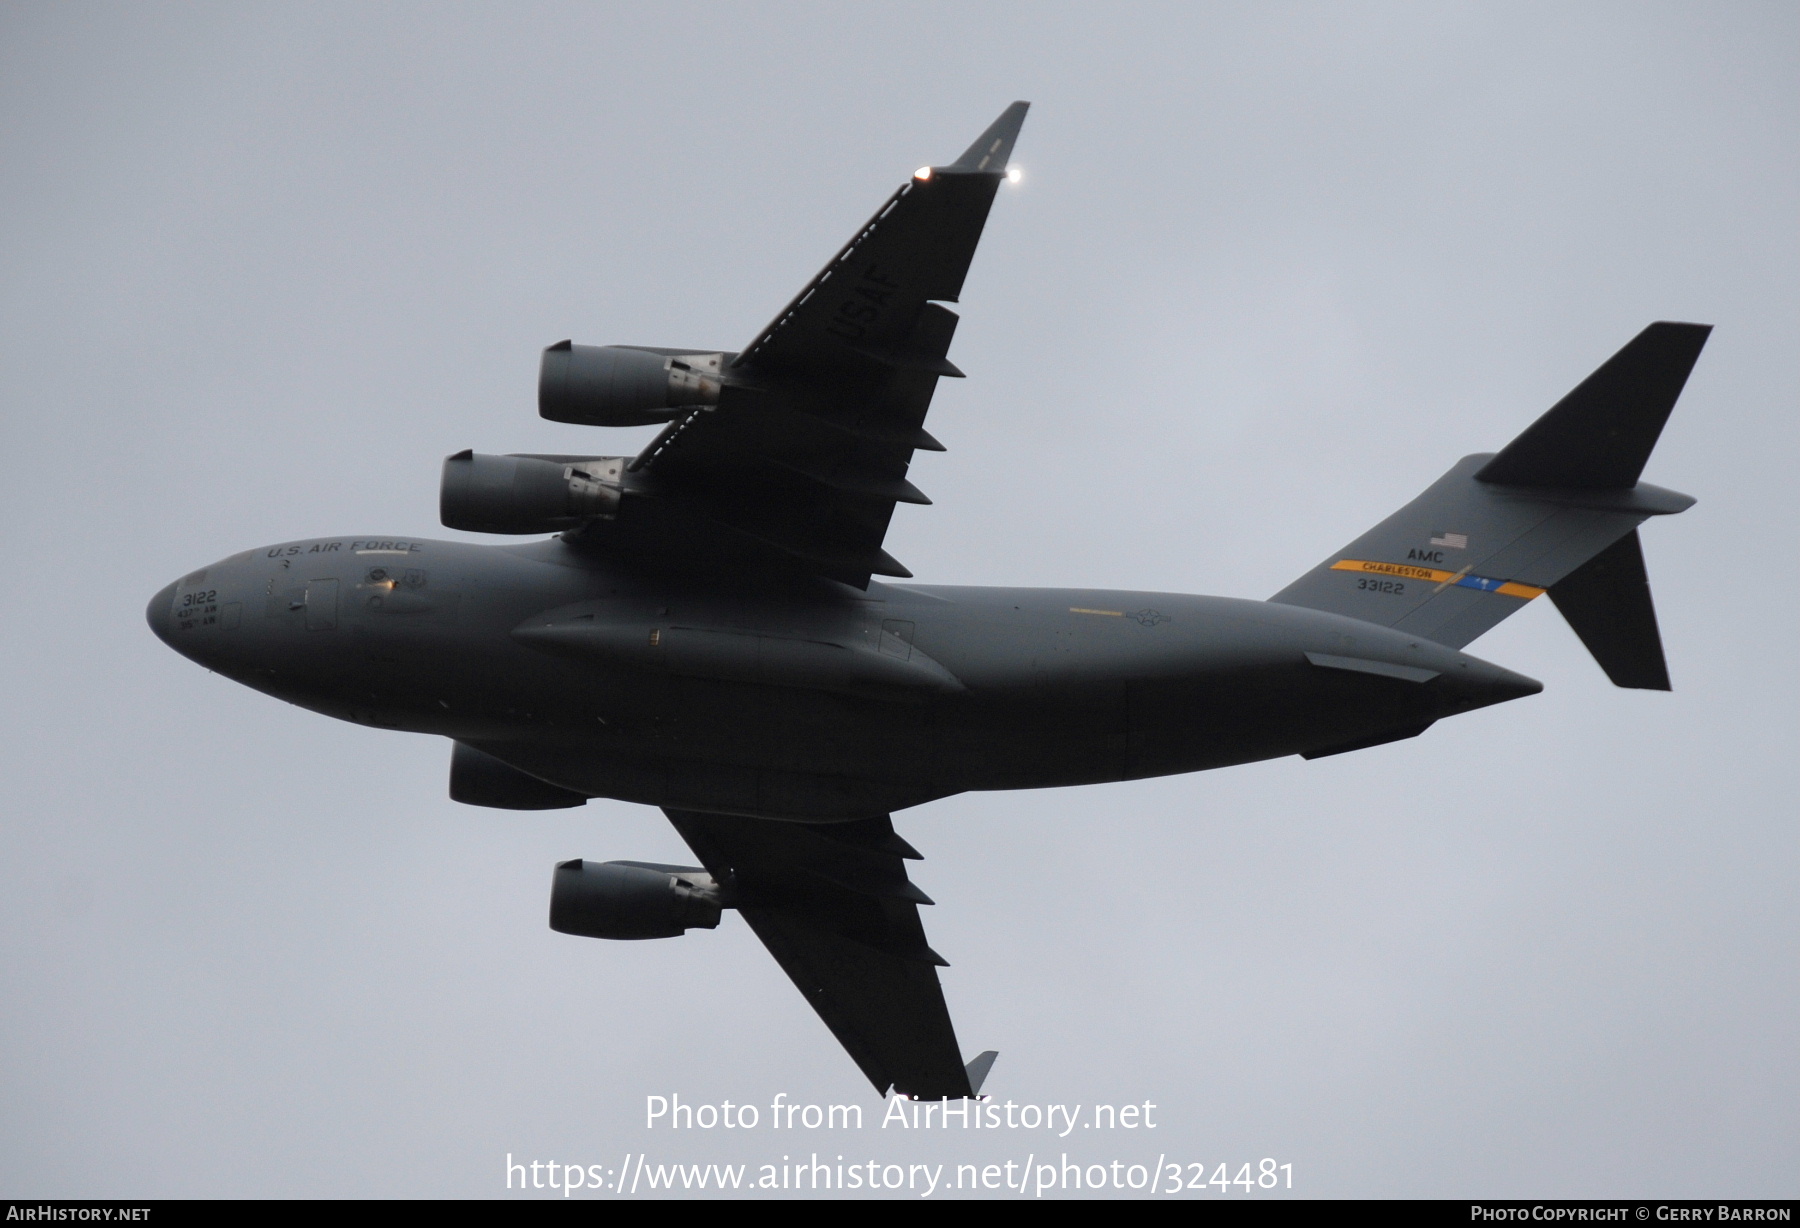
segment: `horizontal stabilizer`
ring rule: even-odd
[[[1578,489],[1623,489],[1635,485],[1711,331],[1710,325],[1662,322],[1651,324],[1495,456],[1475,477],[1481,481],[1505,485]]]
[[[990,1050],[980,1053],[965,1066],[972,1096],[978,1096],[989,1072],[998,1055],[997,1051]]]
[[[1615,685],[1633,689],[1671,690],[1671,686],[1659,634],[1638,533],[1634,530],[1548,589],[1549,597]]]

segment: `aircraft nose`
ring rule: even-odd
[[[146,619],[151,629],[163,642],[171,647],[175,647],[171,634],[171,610],[179,582],[175,581],[168,584],[151,598],[146,608]]]

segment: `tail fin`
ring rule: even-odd
[[[1677,513],[1694,504],[1693,498],[1637,480],[1710,332],[1710,326],[1662,322],[1649,326],[1499,453],[1466,457],[1416,499],[1270,600],[1348,615],[1460,648],[1490,629],[1526,602],[1546,592],[1617,686],[1667,690],[1669,685],[1636,527],[1650,516]]]
[[[1548,589],[1548,595],[1611,680],[1622,688],[1671,690],[1637,530],[1633,530]]]

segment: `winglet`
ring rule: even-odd
[[[965,1069],[970,1087],[970,1096],[978,1096],[988,1074],[998,1055],[996,1051],[989,1050],[981,1053],[965,1065]]]
[[[1004,173],[1030,104],[1025,101],[1016,101],[1008,107],[990,127],[947,169],[970,172]]]

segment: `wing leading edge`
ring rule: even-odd
[[[911,574],[881,548],[896,502],[930,503],[906,477],[915,449],[943,450],[923,426],[938,379],[962,375],[947,359],[958,317],[942,303],[956,302],[1029,104],[1015,102],[954,164],[921,169],[893,195],[783,311],[723,369],[718,404],[695,408],[670,424],[632,464],[665,504],[679,504],[690,521],[780,552],[812,571],[864,588],[873,574],[905,577]]]
[[[927,945],[917,908],[931,902],[908,878],[902,861],[920,856],[895,833],[887,817],[824,826],[664,809],[672,824],[714,878],[726,885],[729,899],[876,1088],[930,1100],[973,1096],[993,1059],[990,1053],[963,1064],[936,970],[947,963]]]

